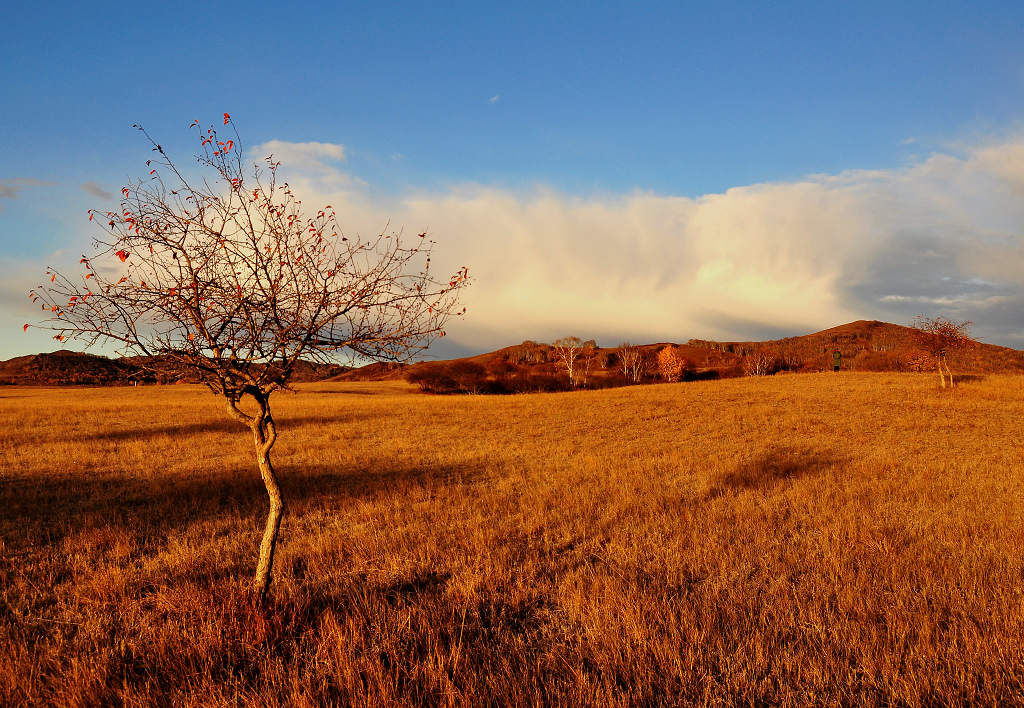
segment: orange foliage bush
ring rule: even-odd
[[[671,382],[680,381],[689,366],[687,360],[681,356],[678,346],[669,345],[658,351],[656,362],[659,374],[664,379]]]

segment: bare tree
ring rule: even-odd
[[[639,383],[642,379],[646,369],[646,364],[642,349],[638,346],[626,341],[620,344],[618,348],[619,361],[624,376],[628,378],[635,383]]]
[[[595,363],[596,353],[598,348],[595,340],[588,340],[583,343],[579,364],[576,368],[577,372],[577,385],[585,387],[588,385],[589,377],[591,369]]]
[[[553,349],[557,358],[566,368],[571,386],[575,388],[578,385],[577,380],[577,364],[580,358],[585,353],[585,343],[580,338],[573,336],[556,339],[552,344]]]
[[[954,379],[948,363],[948,358],[951,353],[973,346],[975,342],[969,335],[969,330],[973,323],[969,321],[958,322],[941,316],[930,318],[919,315],[914,318],[912,325],[917,332],[918,341],[928,354],[939,373],[941,387],[946,388],[946,375],[948,374],[950,388],[954,388]]]
[[[279,184],[274,156],[250,168],[243,158],[239,137],[227,113],[223,115],[232,137],[199,128],[199,178],[188,177],[143,128],[136,126],[152,146],[148,177],[124,186],[118,211],[88,213],[103,225],[104,235],[95,239],[93,256],[81,258],[84,273],[71,277],[48,267],[49,282],[29,293],[48,315],[40,326],[53,330],[58,341],[77,339],[87,347],[101,340],[111,341],[124,353],[155,357],[192,373],[225,402],[227,413],[252,431],[259,471],[271,500],[252,588],[261,601],[268,591],[284,502],[269,455],[279,435],[270,408],[271,393],[286,386],[300,360],[329,361],[343,355],[362,360],[405,361],[443,335],[446,320],[465,311],[457,309],[457,293],[469,280],[465,267],[449,278],[435,279],[429,269],[432,242],[422,232],[407,246],[399,235],[385,232],[369,239],[341,234],[333,207],[328,205],[309,215],[286,183]],[[247,395],[256,406],[248,412],[238,405]]]
[[[756,346],[744,356],[743,363],[744,372],[749,376],[767,376],[773,374],[777,370],[779,358],[777,353],[768,347],[760,346]]]

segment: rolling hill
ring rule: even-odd
[[[885,322],[861,320],[809,334],[768,341],[720,341],[691,339],[684,344],[664,342],[638,345],[642,354],[649,363],[660,349],[672,345],[687,362],[685,379],[729,378],[754,373],[810,372],[831,370],[835,351],[841,352],[843,370],[874,371],[925,371],[931,367],[913,328]],[[528,341],[493,351],[452,360],[420,362],[409,365],[374,363],[358,368],[302,362],[294,381],[368,381],[408,379],[421,381],[439,377],[455,384],[453,390],[492,391],[558,390],[566,387],[564,369],[550,344]],[[133,383],[193,383],[188,373],[155,359],[143,357],[113,359],[97,355],[63,350],[57,352],[23,356],[0,362],[0,385],[129,385]],[[957,373],[1024,373],[1024,351],[979,342],[951,356],[950,364]],[[587,387],[598,388],[628,384],[620,369],[617,347],[596,347],[588,358]],[[652,366],[643,379],[657,380]]]

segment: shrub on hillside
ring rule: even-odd
[[[528,370],[521,369],[509,374],[502,382],[509,392],[518,393],[543,392],[549,392],[571,390],[566,378],[553,373],[541,372],[535,372]]]
[[[457,385],[454,379],[449,374],[446,366],[435,364],[428,364],[412,367],[405,375],[406,381],[419,386],[422,391],[429,393],[452,393],[456,391]]]
[[[449,364],[422,364],[413,368],[407,372],[405,377],[408,382],[418,385],[425,392],[439,394],[452,394],[456,393],[473,394],[493,392],[494,387],[485,367],[474,361],[457,361]]]
[[[488,383],[488,375],[483,365],[470,361],[455,361],[447,367],[448,376],[454,381],[458,392],[470,394],[478,394],[484,392]]]
[[[906,371],[910,369],[907,358],[898,352],[889,350],[870,350],[866,349],[855,355],[851,368],[855,370],[876,372],[891,371]]]

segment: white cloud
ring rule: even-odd
[[[323,186],[332,190],[345,190],[363,186],[365,182],[339,169],[337,163],[346,161],[346,151],[342,144],[319,142],[292,142],[274,139],[255,146],[249,150],[248,154],[251,159],[262,166],[265,158],[273,156],[274,160],[286,165],[289,171],[317,178]]]
[[[498,102],[501,98],[500,94],[496,94],[488,99],[488,103],[493,105],[494,104]]]
[[[308,203],[331,202],[348,230],[374,234],[388,222],[413,234],[427,228],[438,242],[434,263],[451,270],[467,264],[475,283],[465,294],[469,317],[451,332],[475,349],[506,344],[526,337],[544,339],[572,333],[613,344],[619,339],[753,338],[764,335],[801,333],[860,318],[906,322],[920,310],[976,320],[979,333],[997,341],[1024,326],[1024,250],[1024,141],[982,147],[962,156],[935,155],[912,167],[890,170],[855,170],[833,175],[814,175],[798,181],[749,185],[691,199],[638,192],[610,197],[579,198],[543,188],[515,192],[476,184],[379,199],[366,190],[335,190],[330,179],[314,171],[291,170],[288,179]]]
[[[273,155],[275,160],[279,160],[295,169],[323,169],[328,167],[330,163],[344,161],[346,158],[344,146],[340,144],[310,141],[311,142],[290,142],[275,139],[255,146],[251,149],[252,156],[258,160]]]
[[[450,337],[467,349],[479,351],[526,339],[548,339],[572,333],[610,346],[625,338],[637,341],[684,341],[689,338],[746,339],[804,333],[865,317],[907,323],[916,313],[939,314],[976,321],[976,333],[995,343],[1024,344],[1024,143],[1023,139],[985,145],[956,154],[937,154],[909,167],[889,170],[853,170],[833,175],[813,175],[797,181],[754,184],[693,198],[636,192],[611,196],[577,197],[544,187],[510,190],[472,184],[382,197],[338,169],[345,150],[308,147],[327,144],[272,142],[259,147],[280,156],[283,173],[308,208],[332,203],[346,232],[378,233],[386,224],[411,236],[426,229],[438,242],[432,263],[443,276],[466,264],[474,281],[463,297],[470,312],[450,328]]]

